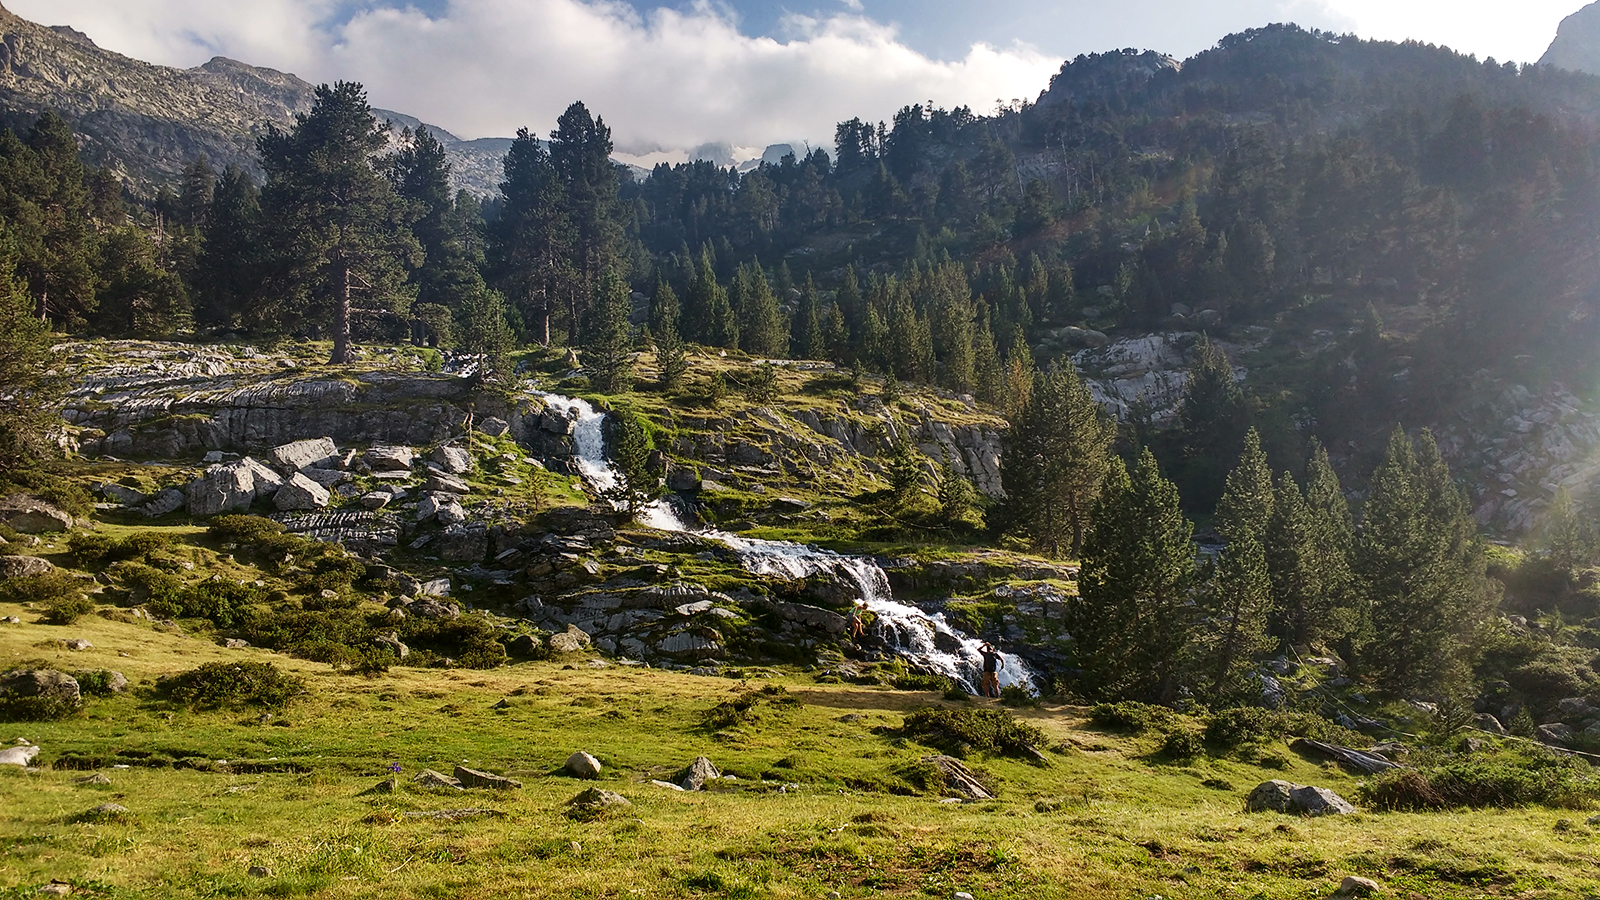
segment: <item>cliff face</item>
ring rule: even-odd
[[[1563,19],[1558,28],[1557,35],[1539,61],[1540,65],[1548,65],[1593,74],[1600,74],[1600,1],[1588,5]]]
[[[173,183],[184,166],[204,152],[218,171],[231,164],[256,172],[255,137],[266,126],[290,127],[295,114],[309,110],[314,86],[293,75],[220,57],[192,69],[179,69],[146,63],[98,47],[88,37],[67,27],[43,27],[0,9],[0,117],[17,126],[50,108],[69,119],[90,163],[112,169],[138,190]],[[462,141],[432,126],[451,157],[459,186],[480,194],[493,192],[505,141]],[[417,123],[411,117],[379,110],[379,115],[400,125]]]

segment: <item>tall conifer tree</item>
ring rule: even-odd
[[[1091,523],[1091,514],[1110,460],[1115,428],[1070,363],[1036,374],[1030,397],[1010,430],[1001,463],[1001,476],[1006,495],[1004,511],[1008,528],[1028,537],[1036,549],[1053,556],[1080,554]]]

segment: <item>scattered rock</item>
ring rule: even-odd
[[[410,648],[398,638],[398,633],[393,631],[386,635],[381,634],[373,639],[374,643],[381,648],[388,649],[399,660],[404,661],[410,654]]]
[[[126,815],[130,812],[128,808],[116,803],[107,802],[87,810],[78,817],[80,821],[102,821],[118,819]]]
[[[685,791],[699,791],[704,790],[707,782],[721,778],[721,774],[714,764],[705,756],[699,756],[692,762],[678,782]]]
[[[340,460],[340,455],[334,442],[330,437],[296,441],[276,447],[270,452],[271,458],[286,475],[307,468],[333,468]]]
[[[136,508],[137,512],[149,518],[156,518],[176,511],[186,506],[187,498],[185,491],[177,488],[169,488],[162,491],[147,502]]]
[[[26,556],[0,556],[0,579],[26,577],[47,574],[55,568],[49,561],[38,557]]]
[[[430,474],[426,483],[427,490],[462,495],[471,493],[471,487],[463,480],[450,474],[435,471]]]
[[[130,684],[129,680],[123,673],[116,671],[110,671],[107,682],[107,690],[113,693],[125,693]]]
[[[533,656],[540,648],[539,642],[531,635],[524,634],[518,636],[507,645],[508,654],[515,657],[524,658]]]
[[[90,775],[77,778],[73,780],[73,784],[84,785],[109,785],[112,783],[110,779],[102,773],[97,772]]]
[[[466,449],[452,446],[439,446],[432,454],[433,461],[442,467],[446,472],[457,475],[464,474],[471,471],[473,463],[472,456]]]
[[[594,756],[584,751],[577,751],[569,756],[564,766],[564,771],[575,777],[589,779],[596,778],[602,770],[603,766]]]
[[[1357,808],[1329,789],[1295,784],[1281,780],[1270,780],[1259,785],[1247,796],[1246,807],[1250,812],[1269,811],[1295,813],[1311,816],[1354,813]]]
[[[93,649],[94,645],[86,639],[80,638],[67,639],[63,643],[67,650],[77,652]]]
[[[386,491],[373,491],[362,495],[358,501],[363,508],[370,510],[378,510],[384,508],[391,500],[392,495]]]
[[[566,815],[571,818],[583,820],[596,818],[612,811],[633,806],[625,797],[610,791],[596,788],[590,788],[580,793],[567,802],[568,809]]]
[[[53,881],[37,889],[36,893],[49,896],[67,896],[73,893],[73,885],[66,882]]]
[[[375,472],[409,472],[415,460],[415,452],[411,447],[392,445],[375,445],[364,453],[363,459],[367,466]]]
[[[438,578],[420,584],[417,588],[417,594],[424,596],[446,597],[451,595],[451,585],[448,578]]]
[[[271,877],[273,873],[269,867],[258,865],[252,865],[247,870],[247,875],[251,877],[262,878]]]
[[[73,518],[62,510],[41,498],[26,494],[12,494],[0,500],[0,523],[24,534],[55,533],[68,531],[73,525]]]
[[[455,604],[430,596],[424,596],[413,601],[405,607],[408,613],[421,618],[434,619],[445,619],[458,617],[461,612],[460,607]]]
[[[246,640],[234,638],[228,638],[223,641],[224,648],[229,649],[247,649],[250,645]]]
[[[1377,882],[1361,876],[1347,876],[1342,881],[1336,894],[1344,896],[1366,896],[1378,892],[1381,888]]]
[[[328,489],[300,472],[296,472],[274,493],[274,505],[281,511],[300,511],[324,508],[329,504],[330,496]]]
[[[571,653],[580,652],[588,648],[591,643],[590,635],[573,625],[568,625],[566,631],[553,634],[549,637],[548,646],[553,652],[564,653]]]
[[[396,778],[392,776],[379,782],[366,790],[361,792],[360,796],[379,794],[385,794],[394,793],[398,787],[398,782]]]
[[[649,783],[654,786],[679,792],[686,790],[681,786],[670,782],[653,779]]]
[[[1539,725],[1535,733],[1539,740],[1543,743],[1560,747],[1564,747],[1571,743],[1575,733],[1571,727],[1563,723],[1557,722]]]
[[[502,790],[517,789],[522,787],[521,782],[501,776],[464,767],[459,765],[454,768],[453,774],[455,779],[464,787]]]
[[[18,670],[0,674],[0,697],[13,698],[41,697],[76,706],[81,700],[80,686],[75,678],[67,673],[48,669],[35,670]]]
[[[28,767],[40,751],[39,747],[32,745],[21,745],[0,750],[0,765],[15,765]]]
[[[433,553],[441,559],[450,562],[483,562],[489,548],[489,532],[487,524],[481,522],[465,523],[456,522],[448,525],[435,539]],[[440,521],[444,521],[444,514],[450,507],[459,510],[460,506],[451,503],[441,512]]]
[[[510,427],[509,423],[504,419],[496,417],[490,417],[478,424],[478,430],[482,433],[491,437],[499,437],[507,433]]]
[[[966,798],[976,800],[994,800],[994,796],[962,762],[950,756],[940,754],[923,757],[922,762],[933,764],[943,775],[946,789],[957,793]]]
[[[461,782],[454,778],[430,769],[424,769],[412,778],[412,782],[420,787],[459,790],[463,789]]]
[[[1474,725],[1479,729],[1494,735],[1504,735],[1507,733],[1501,722],[1494,715],[1487,713],[1482,713],[1475,716]]]
[[[201,477],[189,483],[185,490],[187,511],[194,516],[210,516],[247,510],[257,497],[257,472],[244,459],[208,467]]]

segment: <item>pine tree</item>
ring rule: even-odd
[[[1233,369],[1224,352],[1206,337],[1202,337],[1193,349],[1184,392],[1180,402],[1179,417],[1183,440],[1185,497],[1194,509],[1210,509],[1220,498],[1227,472],[1227,460],[1237,458],[1249,425],[1249,410],[1243,393],[1237,383]]]
[[[5,399],[0,404],[0,473],[15,474],[34,468],[50,454],[47,432],[58,419],[54,401],[61,387],[59,379],[51,374],[53,340],[48,327],[35,313],[34,302],[28,295],[25,282],[14,274],[16,251],[6,233],[0,240],[0,397]]]
[[[1266,559],[1273,600],[1269,630],[1288,648],[1304,647],[1324,632],[1330,610],[1318,560],[1315,519],[1302,491],[1289,472],[1284,472],[1279,478],[1274,493],[1272,518],[1269,522],[1266,545]]]
[[[425,127],[419,127],[414,134],[408,131],[402,135],[400,148],[389,162],[389,175],[397,195],[412,206],[411,215],[417,218],[411,229],[423,250],[423,262],[411,275],[411,284],[416,288],[416,302],[436,304],[456,309],[468,298],[480,294],[484,286],[481,270],[484,263],[477,231],[483,225],[461,214],[450,187],[451,167],[444,148]]]
[[[796,359],[817,360],[826,358],[826,345],[822,327],[817,290],[811,277],[808,273],[794,315],[794,323],[791,330],[792,338],[791,356]]]
[[[1579,568],[1592,565],[1596,555],[1596,539],[1593,529],[1578,514],[1570,495],[1565,488],[1558,488],[1547,511],[1542,538],[1543,547],[1552,565],[1560,572],[1569,573]]]
[[[98,253],[98,236],[91,224],[91,199],[85,184],[86,174],[71,127],[56,113],[45,111],[22,140],[8,130],[0,131],[0,216],[7,224],[7,236],[15,256],[14,274],[25,282],[29,293],[37,302],[37,313],[66,328],[81,325],[95,309],[97,284],[94,266]]]
[[[1444,694],[1456,689],[1463,674],[1465,640],[1484,610],[1484,558],[1464,499],[1451,480],[1430,433],[1425,431],[1415,444],[1397,426],[1381,464],[1374,473],[1353,558],[1356,584],[1371,625],[1370,639],[1358,651],[1359,673],[1377,689],[1394,696]]]
[[[710,248],[706,247],[702,252],[683,304],[682,323],[686,336],[690,339],[709,346],[735,348],[739,341],[739,327],[730,302],[728,292],[717,280]]]
[[[664,391],[673,390],[680,384],[688,368],[686,349],[678,330],[679,312],[677,297],[665,280],[658,277],[651,302],[650,317],[651,332],[654,338],[660,388]]]
[[[547,347],[551,341],[551,318],[556,307],[575,308],[571,295],[582,289],[582,280],[572,261],[577,235],[564,203],[564,188],[542,143],[525,128],[521,128],[503,160],[504,179],[500,184],[500,214],[488,228],[487,262],[495,284],[520,311],[531,340]]]
[[[1181,658],[1190,641],[1193,626],[1190,599],[1195,567],[1191,524],[1181,514],[1176,485],[1162,477],[1154,456],[1146,449],[1131,476],[1118,458],[1111,461],[1093,516],[1093,525],[1085,542],[1078,596],[1069,602],[1068,626],[1075,639],[1078,664],[1083,673],[1077,687],[1086,698],[1105,700],[1132,699],[1161,703],[1174,701],[1178,693]]]
[[[923,458],[904,434],[890,434],[885,471],[890,484],[892,502],[897,507],[905,507],[923,485]]]
[[[283,310],[277,301],[262,290],[266,260],[262,250],[262,224],[257,188],[247,173],[236,166],[229,166],[215,187],[206,217],[205,236],[192,289],[196,320],[199,324],[224,329],[239,327],[252,331],[275,330]]]
[[[1020,327],[1013,326],[1009,349],[1004,368],[1002,382],[1002,408],[1008,420],[1015,421],[1021,414],[1031,396],[1036,370],[1032,354]]]
[[[1246,435],[1244,451],[1237,466],[1229,474],[1216,511],[1217,529],[1226,542],[1208,598],[1208,618],[1201,636],[1202,669],[1214,697],[1221,699],[1238,695],[1255,656],[1270,648],[1267,630],[1272,601],[1272,586],[1266,555],[1268,531],[1274,508],[1274,487],[1257,432],[1252,427]]]
[[[458,317],[462,348],[477,357],[480,379],[501,383],[509,382],[514,374],[509,355],[515,344],[515,339],[507,319],[507,305],[503,296],[480,282],[468,289],[462,300]]]
[[[969,479],[957,469],[948,455],[941,466],[938,496],[942,518],[947,525],[953,525],[965,521],[972,511],[975,498],[975,492]]]
[[[646,503],[660,495],[661,483],[660,473],[650,469],[650,459],[654,448],[648,431],[638,413],[624,405],[606,418],[609,459],[622,477],[621,483],[607,493],[606,498],[630,514],[637,513]],[[615,276],[602,277],[602,283]]]
[[[1091,523],[1091,513],[1110,460],[1115,428],[1070,364],[1036,374],[1029,398],[1009,431],[1001,463],[1002,485],[1006,493],[1005,520],[1009,529],[1028,537],[1036,549],[1051,556],[1080,554]]]
[[[1003,372],[994,336],[989,323],[988,306],[980,301],[973,341],[974,389],[979,399],[986,403],[998,405],[1003,397]]]
[[[780,356],[788,349],[789,337],[778,301],[759,265],[741,266],[736,278],[740,295],[740,321],[739,335],[741,346],[753,356],[768,358]]]
[[[341,82],[316,88],[311,111],[297,115],[295,127],[285,134],[271,125],[257,143],[267,182],[262,194],[264,220],[271,225],[271,241],[288,289],[303,299],[305,311],[323,311],[331,322],[334,344],[330,362],[340,364],[350,362],[350,321],[356,293],[379,305],[396,305],[407,268],[420,263],[420,248],[410,232],[410,206],[398,198],[389,182],[376,171],[373,158],[387,145],[387,127],[378,125],[360,84]]]
[[[617,168],[610,159],[613,149],[610,129],[601,117],[594,117],[582,102],[573,102],[558,119],[557,128],[550,133],[549,154],[550,165],[561,190],[560,203],[566,219],[571,223],[573,240],[570,264],[578,279],[578,289],[568,292],[568,320],[574,336],[583,322],[583,305],[600,296],[595,289],[607,270],[618,271],[625,261],[621,254],[623,233],[619,200],[620,182]]]
[[[628,392],[632,384],[632,338],[629,317],[631,309],[628,287],[614,271],[606,271],[598,282],[589,325],[585,358],[587,371],[596,390],[608,394]]]

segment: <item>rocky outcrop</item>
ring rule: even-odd
[[[56,533],[68,531],[74,525],[72,516],[42,498],[26,494],[13,494],[0,499],[0,524],[25,534]]]
[[[47,560],[38,557],[28,556],[0,555],[0,580],[11,578],[26,577],[46,574],[54,570],[54,566]]]
[[[76,707],[81,700],[80,685],[74,677],[64,672],[48,669],[30,670],[12,670],[0,675],[0,699],[10,701],[37,698]]]
[[[1547,65],[1592,74],[1600,74],[1600,2],[1588,4],[1565,18],[1559,24],[1556,36],[1539,61],[1539,65]]]
[[[1246,800],[1246,809],[1252,812],[1273,811],[1314,816],[1356,813],[1356,807],[1329,789],[1291,783],[1280,779],[1264,782],[1251,791]]]

